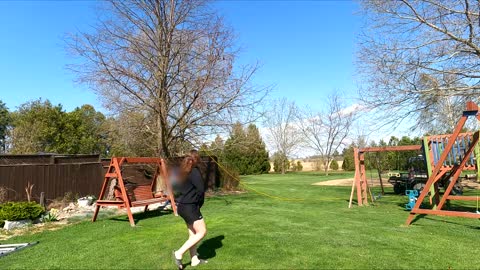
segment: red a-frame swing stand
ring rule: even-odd
[[[164,160],[160,158],[136,157],[113,157],[105,175],[102,187],[96,206],[92,221],[95,222],[99,211],[102,206],[115,206],[126,209],[127,215],[130,222],[131,226],[135,226],[135,222],[132,214],[131,207],[145,206],[144,211],[147,211],[149,205],[170,200],[175,215],[177,214],[177,210],[170,182],[168,179],[168,171]],[[131,189],[127,189],[121,171],[122,165],[127,164],[152,164],[156,165],[155,173],[151,184],[145,185],[137,185]],[[117,179],[117,184],[115,187],[115,194],[116,200],[104,200],[108,186],[108,184],[112,179]],[[167,189],[167,193],[162,192],[154,194],[157,178],[159,175],[164,179]]]

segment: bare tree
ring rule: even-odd
[[[132,111],[144,114],[142,131],[150,132],[152,137],[151,145],[157,155],[169,156],[175,153],[177,146],[215,132],[219,128],[230,124],[240,116],[256,114],[255,105],[264,98],[267,89],[251,85],[250,80],[257,69],[257,65],[236,67],[235,62],[238,52],[234,44],[234,35],[231,29],[225,25],[222,19],[212,8],[208,0],[127,0],[123,1],[107,0],[104,4],[106,9],[99,18],[99,22],[92,31],[73,34],[68,39],[68,49],[81,60],[76,64],[70,66],[78,75],[80,82],[86,83],[101,96],[105,106],[113,112]]]
[[[325,174],[328,175],[329,166],[334,157],[334,153],[339,151],[340,148],[345,144],[345,140],[350,133],[355,113],[354,109],[345,108],[344,104],[338,94],[333,94],[328,97],[327,106],[326,110],[322,112],[317,112],[310,110],[303,112],[302,119],[299,120],[300,128],[304,135],[308,147],[309,147],[322,157]]]
[[[279,153],[282,158],[286,157],[287,158],[294,154],[303,141],[303,134],[298,128],[296,121],[298,118],[298,108],[294,102],[290,102],[286,98],[282,98],[273,101],[270,110],[266,115],[264,124],[268,131],[267,136],[267,140],[275,149],[275,151]],[[286,162],[282,159],[281,164],[281,173],[285,174],[286,169],[285,166]]]
[[[449,129],[452,125],[450,119],[447,124],[444,118],[438,119],[435,115],[457,109],[459,103],[463,109],[465,98],[479,101],[480,85],[480,23],[479,14],[480,2],[476,0],[407,0],[391,1],[367,0],[360,2],[365,18],[364,32],[360,38],[358,65],[365,87],[360,91],[363,101],[379,111],[382,118],[395,123],[405,120],[411,120],[413,128],[427,129],[433,126],[446,125],[440,129]]]

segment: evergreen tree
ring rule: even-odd
[[[246,144],[246,135],[242,126],[240,123],[236,123],[233,127],[229,138],[225,141],[224,154],[225,162],[231,167],[236,169],[240,174],[246,174],[247,169],[246,168],[246,157],[247,151]]]
[[[215,139],[211,144],[209,148],[210,152],[218,158],[218,160],[223,160],[223,154],[225,146],[225,142],[224,141],[220,135],[217,135]]]
[[[353,171],[355,170],[354,157],[354,151],[355,145],[353,142],[348,148],[344,148],[342,155],[344,160],[342,165],[342,169],[346,171]]]
[[[248,161],[248,171],[247,169],[248,174],[264,173],[268,173],[270,169],[269,156],[267,149],[266,151],[266,146],[262,139],[258,129],[254,124],[250,124],[247,129],[246,137],[248,144],[248,156],[250,157]]]
[[[255,125],[249,125],[246,132],[240,123],[236,123],[233,128],[230,136],[225,143],[223,157],[226,163],[227,163],[232,167],[238,170],[239,173],[243,175],[247,174],[268,173],[270,166],[268,158],[268,153],[266,150],[265,144],[260,135],[258,129]]]
[[[333,159],[330,164],[330,169],[336,171],[339,169],[339,165],[337,161],[334,159]]]

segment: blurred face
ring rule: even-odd
[[[180,180],[185,180],[185,179],[187,176],[191,171],[194,165],[194,159],[190,157],[185,157],[187,158],[184,158],[181,164],[181,169],[182,179]]]
[[[200,157],[198,153],[199,152],[193,151],[190,153],[190,157],[191,157],[193,161],[193,165],[191,166],[196,166],[199,162],[200,161]]]

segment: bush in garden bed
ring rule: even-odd
[[[4,221],[6,220],[11,221],[15,221],[27,219],[35,219],[41,216],[45,212],[42,206],[34,202],[8,202],[6,203],[0,204],[0,221]]]

